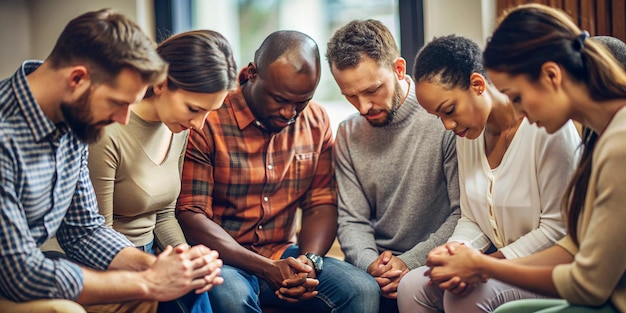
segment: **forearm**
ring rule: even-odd
[[[552,272],[555,266],[539,266],[523,265],[512,262],[508,260],[502,260],[487,256],[483,256],[485,261],[481,263],[479,270],[488,277],[523,288],[524,289],[550,297],[559,297],[557,290],[552,279]]]
[[[186,240],[179,223],[175,216],[173,207],[157,211],[157,218],[155,227],[154,232],[156,238],[160,244],[164,247],[171,244],[172,248],[181,244],[186,243]]]
[[[150,291],[149,285],[140,272],[128,271],[96,271],[89,269],[83,267],[84,283],[83,289],[76,301],[82,305],[112,303],[116,303],[133,300],[144,300],[149,299]]]
[[[150,254],[144,252],[134,247],[126,247],[121,250],[113,259],[106,270],[112,270],[141,271],[145,270],[151,266],[156,260],[156,257]]]
[[[558,245],[554,245],[551,247],[536,253],[520,258],[512,259],[508,261],[515,264],[527,265],[532,266],[551,266],[553,267],[560,264],[565,264],[573,262],[574,258],[569,252]]]
[[[491,242],[478,225],[473,219],[470,213],[469,215],[463,216],[459,219],[456,225],[452,235],[448,238],[447,242],[461,242],[469,246],[484,252],[488,249],[491,244]]]
[[[362,270],[366,271],[368,267],[379,255],[379,253],[374,235],[374,231],[371,225],[350,221],[339,222],[341,223],[338,229],[338,238],[346,260]]]
[[[525,257],[509,260],[499,260],[492,258],[486,258],[487,260],[482,267],[483,272],[490,277],[545,295],[555,297],[559,297],[556,288],[552,279],[552,271],[556,265],[561,264],[569,263],[573,261],[573,256],[560,246],[557,245]]]
[[[220,226],[203,214],[189,211],[181,211],[177,216],[179,222],[189,243],[193,245],[202,244],[218,252],[225,264],[240,268],[259,276],[264,277],[266,271],[271,264],[271,260],[249,250],[242,246]]]
[[[302,253],[308,252],[312,252],[322,256],[327,253],[335,239],[337,232],[337,210],[335,206],[328,205],[324,205],[313,208],[309,210],[303,211],[302,218],[301,228],[298,240],[299,247]]]
[[[452,234],[460,216],[460,209],[456,208],[446,219],[443,224],[439,227],[435,233],[431,234],[428,239],[419,243],[413,248],[398,256],[407,266],[410,269],[414,269],[425,264],[428,253],[438,246],[445,244],[447,240]]]

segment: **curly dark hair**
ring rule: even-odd
[[[478,45],[471,40],[457,35],[449,35],[433,39],[416,54],[413,71],[413,78],[416,83],[424,80],[442,85],[443,87],[451,89],[457,87],[465,90],[469,88],[470,84],[470,75],[473,73],[478,73],[486,77],[486,72],[482,64],[482,57],[481,50]]]

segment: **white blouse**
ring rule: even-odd
[[[565,235],[565,228],[561,214],[561,200],[579,159],[579,151],[580,137],[574,125],[571,121],[554,134],[550,135],[543,129],[529,124],[525,118],[518,129],[499,166],[495,169],[490,169],[484,148],[484,130],[479,137],[473,140],[458,138],[456,143],[459,173],[460,195],[462,216],[448,242],[459,241],[485,252],[491,243],[500,250],[506,258],[514,258],[528,255],[551,246]]]

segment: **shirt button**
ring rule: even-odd
[[[274,169],[273,168],[273,164],[272,166],[271,164],[266,167],[270,170]]]
[[[263,201],[266,202],[270,201],[269,200],[269,198],[267,197],[263,197]]]
[[[262,230],[263,229],[263,225],[259,225],[258,228],[260,230]]]

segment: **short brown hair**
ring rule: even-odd
[[[91,79],[95,82],[112,82],[123,69],[130,69],[138,72],[144,82],[151,84],[164,79],[167,69],[167,65],[156,52],[156,45],[134,22],[124,15],[115,13],[109,8],[85,13],[75,18],[68,23],[59,37],[48,59],[52,67],[56,69],[79,64],[85,64],[90,71]]]
[[[392,34],[386,26],[377,20],[367,19],[369,20],[356,20],[352,21],[335,32],[335,33],[328,43],[326,56],[330,66],[334,66],[340,70],[358,65],[364,55],[369,57],[376,61],[378,65],[392,66],[396,58],[400,57],[400,52]]]

